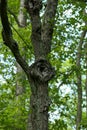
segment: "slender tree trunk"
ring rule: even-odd
[[[85,84],[86,96],[86,119],[87,117],[87,41],[85,44],[85,56],[86,68],[86,79]],[[87,130],[87,128],[85,129]]]
[[[26,25],[26,18],[25,7],[24,9],[25,3],[24,5],[25,1],[26,0],[20,0],[20,6],[18,18],[20,28],[21,27],[25,27]]]
[[[85,56],[86,68],[86,79],[85,84],[86,96],[86,119],[87,117],[87,42],[86,40],[84,51],[85,49]],[[84,13],[86,17],[87,15],[86,11],[85,10]],[[87,21],[85,21],[85,26],[87,26]],[[87,33],[87,28],[86,30],[86,35]],[[85,129],[87,130],[87,128]]]
[[[78,97],[77,110],[76,124],[76,130],[80,130],[80,125],[82,117],[82,87],[81,80],[82,82],[81,75],[81,62],[80,64],[81,60],[81,55],[82,51],[80,50],[82,50],[82,46],[83,42],[86,32],[87,31],[83,31],[81,37],[80,42],[78,46],[77,55],[77,61],[76,62],[77,70],[76,74],[77,72],[77,89]]]
[[[77,76],[78,79],[77,80],[78,90],[77,88],[78,96],[78,100],[77,107],[77,111],[76,124],[76,130],[80,130],[80,124],[82,116],[82,90],[81,86],[82,88],[81,83],[81,75]]]
[[[82,83],[81,74],[81,59],[82,51],[82,47],[86,33],[87,30],[84,30],[82,33],[78,47],[77,54],[77,59],[76,64],[78,69],[77,72],[77,87],[78,91],[77,89],[78,94],[78,98],[77,111],[76,124],[76,130],[80,130],[80,125],[82,118],[82,85],[81,81]],[[83,15],[86,15],[85,9],[84,8]],[[86,20],[85,22],[84,20],[85,24],[86,26],[87,24]]]
[[[22,117],[23,116],[23,114],[20,108],[20,105],[21,107],[25,107],[25,101],[24,100],[22,100],[22,97],[25,91],[25,87],[23,82],[26,80],[26,76],[22,68],[21,67],[20,65],[16,62],[17,73],[16,73],[16,89],[15,92],[16,92],[16,96],[15,97],[18,104],[17,103],[18,110],[15,116],[16,116],[16,118],[19,116],[19,117]],[[15,130],[21,130],[21,128],[15,128]],[[26,122],[25,123],[26,123]],[[27,124],[26,124],[27,125]]]
[[[85,84],[86,94],[86,119],[87,117],[87,71],[86,74],[86,80]],[[87,66],[87,58],[86,60],[86,68]],[[87,130],[87,128],[85,129]]]
[[[78,90],[77,88],[78,96],[78,100],[77,107],[77,111],[76,124],[76,130],[80,130],[80,125],[82,117],[82,92],[81,79],[81,74],[79,72],[80,75],[76,77],[78,78],[77,81]]]
[[[25,87],[23,82],[26,80],[26,77],[24,72],[20,65],[16,62],[17,73],[16,78],[16,97],[18,97],[18,96],[23,94],[25,90]]]

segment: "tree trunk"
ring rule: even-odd
[[[48,113],[50,102],[48,94],[48,83],[54,75],[55,73],[54,69],[52,68],[48,60],[47,59],[48,54],[50,53],[52,36],[53,32],[53,28],[55,19],[56,10],[58,2],[58,0],[47,0],[47,6],[43,17],[43,21],[40,17],[40,10],[41,10],[43,5],[41,0],[26,0],[25,2],[25,6],[29,14],[31,19],[32,31],[31,38],[32,36],[32,43],[34,50],[35,59],[35,63],[34,63],[29,67],[25,60],[21,55],[19,50],[18,43],[13,39],[12,34],[12,30],[11,30],[7,14],[7,1],[5,0],[1,0],[1,21],[3,26],[3,30],[2,37],[3,35],[4,44],[9,47],[15,57],[17,61],[23,69],[28,77],[31,88],[30,110],[29,123],[28,130],[48,130]]]
[[[86,68],[86,79],[85,84],[86,96],[86,119],[87,117],[87,40],[85,44],[85,50],[84,48],[85,52],[85,56]],[[86,9],[84,12],[85,16],[87,16]],[[87,21],[85,21],[85,26],[87,26]],[[87,35],[87,31],[86,29],[86,33]],[[85,129],[87,130],[87,128]]]
[[[80,130],[80,125],[82,117],[82,88],[81,79],[82,81],[81,76],[81,62],[80,64],[81,56],[82,51],[81,53],[83,41],[86,33],[86,31],[83,31],[81,37],[80,42],[78,46],[77,55],[77,61],[76,62],[77,70],[76,74],[77,72],[77,89],[78,97],[77,110],[76,124],[76,130]]]
[[[87,70],[86,73],[86,80],[85,84],[86,94],[86,120],[87,118]],[[86,69],[87,67],[87,58],[86,60]],[[87,128],[85,129],[87,130]]]
[[[31,93],[30,106],[30,110],[29,119],[28,130],[48,130],[48,113],[50,102],[48,92],[48,81],[52,78],[54,74],[54,70],[49,63],[45,60],[40,60],[36,62],[30,67],[30,78],[29,78],[31,89],[32,95]]]
[[[80,75],[76,78],[78,78],[77,81],[78,89],[77,90],[78,94],[78,98],[77,111],[76,124],[76,130],[80,130],[80,125],[82,117],[82,92],[81,79],[81,75]]]
[[[86,96],[86,119],[87,117],[87,41],[85,44],[85,56],[86,68],[86,79],[85,84]],[[87,128],[85,129],[87,130]]]
[[[34,89],[34,92],[32,92],[30,104],[31,104],[31,114],[30,112],[31,119],[31,123],[32,129],[28,128],[28,130],[48,130],[48,114],[49,104],[48,89],[48,84],[46,83],[41,83],[33,81],[32,80],[31,86],[32,86],[37,90],[35,91]]]

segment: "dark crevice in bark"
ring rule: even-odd
[[[47,63],[47,60],[42,59],[35,62],[35,63],[31,65],[30,69],[30,73],[31,77],[35,80],[38,80],[38,82],[43,82],[41,83],[48,82],[50,79],[51,81],[51,79],[55,74],[55,72],[54,67],[53,69],[48,61]]]

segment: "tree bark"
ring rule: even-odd
[[[85,49],[85,57],[86,69],[86,78],[85,85],[85,89],[86,93],[85,91],[86,95],[86,119],[87,117],[87,42],[86,40],[84,51]],[[87,20],[85,20],[85,26],[87,26]],[[84,13],[86,17],[87,15],[86,11],[85,10]],[[86,30],[86,35],[87,33],[87,28]],[[87,130],[87,128],[85,129]]]
[[[76,124],[76,130],[80,130],[80,125],[82,117],[82,85],[81,80],[82,82],[81,75],[81,63],[79,62],[81,62],[82,48],[83,41],[86,34],[86,31],[83,31],[81,37],[80,42],[78,46],[77,55],[77,61],[76,62],[77,70],[76,75],[77,73],[77,89],[78,97],[77,110]]]
[[[86,78],[85,85],[85,89],[86,93],[85,91],[86,95],[86,119],[87,117],[87,41],[85,44],[85,49],[84,47],[85,53],[85,57],[86,69]],[[85,129],[87,130],[87,128]],[[86,24],[87,26],[87,23]],[[87,34],[87,31],[86,32]]]
[[[48,113],[50,102],[48,92],[48,81],[54,76],[55,72],[54,70],[49,63],[49,62],[45,61],[47,60],[39,60],[35,62],[35,63],[30,66],[30,79],[31,93],[32,91],[30,102],[30,108],[29,121],[29,125],[28,130],[48,130]]]
[[[58,2],[58,0],[48,0],[46,10],[44,15],[44,19],[41,23],[40,12],[40,11],[42,7],[42,1],[40,0],[26,0],[25,2],[25,6],[29,14],[31,19],[32,31],[31,38],[32,36],[32,44],[34,49],[35,61],[30,67],[28,65],[24,59],[20,54],[20,53],[17,42],[13,39],[12,34],[12,33],[8,19],[7,14],[7,1],[5,0],[1,0],[1,19],[3,27],[3,32],[2,34],[5,45],[7,45],[10,49],[14,55],[17,61],[23,69],[28,77],[31,88],[30,110],[29,123],[28,130],[48,130],[48,113],[50,102],[48,92],[48,81],[55,75],[55,71],[54,70],[51,66],[49,62],[46,58],[49,52],[50,52],[52,36],[56,10]]]
[[[29,116],[30,116],[31,127],[32,125],[31,129],[30,128],[29,126],[28,130],[44,130],[48,130],[48,111],[49,107],[50,103],[49,105],[48,90],[48,84],[46,83],[42,83],[44,84],[40,83],[36,82],[36,83],[33,81],[31,81],[31,86],[33,85],[34,88],[35,86],[36,91],[34,90],[36,92],[32,92],[31,99],[31,103],[30,101],[31,107],[31,112]]]
[[[25,9],[24,11],[25,7],[24,9],[25,5],[25,0],[20,0],[20,6],[18,18],[20,28],[21,27],[25,27],[26,25],[26,18]]]

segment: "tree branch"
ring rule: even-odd
[[[12,35],[12,31],[10,27],[9,20],[8,22],[7,9],[7,0],[1,0],[1,20],[3,27],[2,35],[4,42],[4,44],[8,46],[14,55],[17,61],[23,69],[28,76],[29,74],[29,67],[25,60],[23,58],[20,54],[17,42],[13,39]]]
[[[19,32],[15,29],[13,25],[10,23],[10,24],[13,29],[17,34],[24,43],[28,49],[32,49],[31,48],[28,43],[27,43],[23,37],[24,36],[21,36]]]
[[[6,10],[10,13],[8,14],[11,14],[14,18],[15,20],[19,27],[20,27],[20,26],[19,22],[15,14],[9,9]]]
[[[82,46],[84,38],[86,34],[87,30],[84,30],[81,35],[80,42],[78,46],[77,52],[78,50],[77,55],[77,59],[76,64],[78,68],[80,66],[81,54]]]
[[[54,24],[55,20],[55,16],[58,3],[58,0],[48,0],[47,3],[47,5],[46,10],[44,14],[44,18],[42,28],[42,39],[44,46],[45,52],[46,50],[46,55],[50,52],[51,48],[51,43],[53,31]]]
[[[20,3],[20,8],[18,18],[17,17],[15,14],[16,13],[14,13],[8,8],[7,10],[14,18],[19,27],[26,27],[26,18],[24,10],[25,4],[24,0],[21,0]]]
[[[42,7],[42,3],[41,0],[26,0],[25,6],[29,14],[31,19],[32,29],[32,33],[31,37],[34,50],[34,52],[36,60],[41,58],[44,57],[43,51],[43,47],[41,39],[41,24],[40,15],[39,14]]]
[[[44,19],[41,25],[40,15],[40,13],[39,15],[41,8],[42,10],[42,4],[41,0],[26,0],[26,2],[25,6],[31,18],[32,28],[32,41],[33,45],[36,58],[36,59],[40,59],[39,55],[40,56],[44,58],[45,58],[50,51],[51,45],[51,43],[53,31],[54,24],[56,11],[58,2],[58,0],[49,0],[47,1],[47,5],[46,10],[44,14]],[[39,40],[39,44],[38,42]]]

